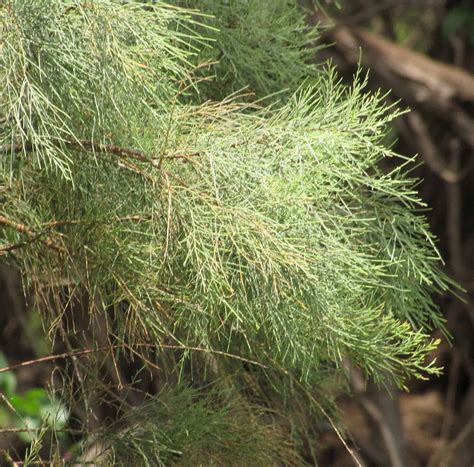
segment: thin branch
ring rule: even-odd
[[[8,245],[0,248],[0,255],[5,254],[7,252],[21,247],[23,243],[27,244],[35,241],[39,240],[43,243],[48,247],[62,253],[67,253],[66,249],[60,245],[58,245],[54,242],[48,238],[44,239],[41,238],[42,233],[38,233],[34,231],[27,226],[7,218],[0,214],[0,225],[4,225],[12,228],[18,232],[26,235],[30,238],[30,242],[21,242],[12,245]]]
[[[0,368],[0,374],[6,372],[29,366],[67,358],[73,358],[91,354],[109,351],[112,349],[121,349],[129,347],[124,344],[108,346],[95,349],[87,349],[51,355],[35,359],[22,362],[2,368]],[[157,348],[192,351],[214,354],[234,359],[260,367],[264,369],[268,369],[267,366],[259,362],[226,352],[217,350],[201,348],[202,347],[192,347],[180,345],[152,344],[140,344],[136,346],[138,347]]]
[[[104,144],[96,143],[90,140],[79,140],[77,141],[66,141],[56,142],[56,146],[60,147],[62,145],[75,149],[80,150],[88,149],[94,152],[99,152],[109,154],[113,154],[119,157],[137,160],[149,164],[156,169],[159,170],[162,175],[167,176],[179,182],[184,187],[188,187],[185,181],[176,175],[168,174],[161,166],[161,161],[165,160],[180,159],[189,159],[195,157],[200,156],[201,152],[180,153],[165,155],[161,157],[151,157],[145,153],[136,149],[126,148],[112,144]],[[0,154],[17,153],[24,151],[29,152],[33,150],[31,143],[22,144],[6,145],[0,146]],[[136,168],[132,168],[133,171],[138,173],[147,178],[149,177]]]
[[[0,224],[6,225],[13,228],[19,232],[29,236],[29,240],[3,246],[0,247],[0,256],[12,251],[22,248],[38,240],[40,240],[48,246],[66,254],[67,250],[48,239],[42,241],[41,236],[45,235],[45,231],[35,232],[25,225],[9,219],[0,215]],[[153,217],[149,214],[138,214],[136,215],[132,215],[103,220],[104,221],[83,219],[61,220],[49,222],[43,225],[41,229],[51,229],[55,227],[78,225],[88,225],[104,223],[105,224],[109,224],[112,222],[125,222],[132,221],[139,222],[149,220]]]
[[[83,139],[75,141],[59,141],[52,143],[58,147],[65,146],[73,149],[82,150],[86,149],[95,152],[113,154],[122,158],[122,156],[149,163],[159,169],[159,157],[151,157],[144,152],[136,149],[123,147],[113,144],[105,144]],[[31,152],[36,148],[30,143],[18,143],[16,144],[9,144],[0,146],[0,153],[4,154],[26,152]],[[161,158],[166,159],[183,159],[200,156],[201,152],[192,152],[188,153],[180,153],[165,155]]]
[[[40,235],[36,235],[38,236],[32,237],[27,241],[20,242],[13,244],[11,244],[0,247],[0,256],[4,255],[9,252],[19,249],[20,249],[32,243],[38,239]]]
[[[151,214],[138,214],[136,215],[132,215],[120,217],[116,217],[111,219],[105,219],[102,221],[94,219],[89,220],[87,219],[78,219],[64,220],[52,221],[43,225],[43,228],[48,229],[61,226],[84,225],[92,224],[105,223],[109,224],[112,222],[120,222],[135,221],[137,222],[149,220],[152,218]]]

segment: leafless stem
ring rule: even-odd
[[[110,351],[112,349],[129,348],[124,344],[118,344],[120,345],[107,346],[95,349],[86,349],[61,353],[22,362],[2,368],[0,368],[0,373],[14,370],[28,366],[44,363],[61,359],[75,358],[90,354]],[[227,352],[197,347],[192,347],[180,345],[152,344],[140,344],[136,347],[142,347],[168,349],[192,351],[214,354],[234,359],[257,366],[266,369],[269,368],[262,363],[233,354]]]

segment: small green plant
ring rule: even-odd
[[[25,443],[31,443],[40,431],[45,428],[53,429],[62,429],[66,424],[69,416],[68,411],[64,403],[48,394],[43,388],[32,388],[21,394],[16,391],[17,381],[13,371],[0,373],[0,389],[8,402],[2,401],[0,404],[0,425],[4,428],[12,427],[18,429],[18,435]],[[0,351],[0,368],[8,367],[8,363],[4,355]]]

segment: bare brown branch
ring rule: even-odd
[[[29,242],[20,242],[16,244],[0,247],[0,255],[5,254],[9,251],[19,248],[37,240],[41,241],[44,244],[48,247],[62,253],[67,253],[67,250],[50,239],[46,238],[42,238],[42,233],[35,232],[32,229],[25,225],[9,219],[2,215],[0,215],[0,225],[4,225],[12,228],[20,233],[29,236]]]

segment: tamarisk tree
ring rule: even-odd
[[[297,465],[314,462],[310,433],[329,421],[340,436],[333,398],[346,386],[348,363],[380,383],[391,381],[403,388],[408,378],[424,378],[440,371],[427,357],[438,343],[430,338],[431,331],[444,325],[431,296],[450,285],[438,268],[439,258],[412,180],[404,168],[412,161],[403,161],[389,174],[378,168],[383,157],[398,157],[385,144],[389,124],[399,112],[386,106],[384,96],[365,91],[366,78],[356,75],[351,86],[342,85],[332,66],[318,67],[310,64],[317,37],[304,26],[304,13],[288,0],[150,2],[99,0],[7,0],[0,3],[0,203],[0,255],[22,272],[26,294],[40,311],[53,353],[63,352],[49,389],[68,406],[68,426],[75,434],[67,455],[80,460],[127,465]],[[28,456],[56,459],[66,456],[57,433],[39,430]]]

